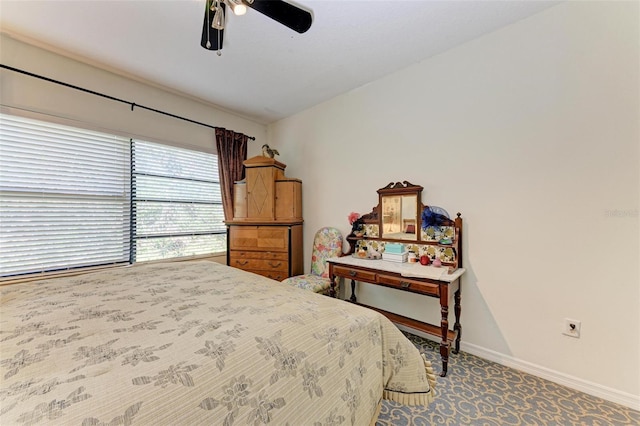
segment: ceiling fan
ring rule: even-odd
[[[217,55],[221,55],[224,33],[226,10],[227,5],[237,15],[242,15],[246,13],[247,7],[255,10],[289,28],[299,33],[304,33],[310,28],[312,21],[311,13],[283,0],[207,0],[201,40],[201,45],[204,49],[217,51]]]

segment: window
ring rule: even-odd
[[[141,141],[132,141],[112,135],[8,115],[0,113],[0,276],[4,277],[93,266],[208,254],[226,250],[226,232],[218,178],[217,159],[215,155]]]
[[[216,155],[203,153],[141,141],[134,141],[132,146],[133,164],[133,180],[134,242],[135,258],[140,261],[197,255],[225,251],[226,247],[226,234]]]
[[[128,141],[111,135],[2,114],[0,120],[0,276],[7,276],[125,262],[130,260],[130,206],[129,181],[130,165]]]

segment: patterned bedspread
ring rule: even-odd
[[[407,404],[426,405],[432,401],[434,377],[430,364],[393,324],[376,312],[216,263],[201,261],[197,262],[165,263],[114,269],[73,277],[46,280],[0,287],[0,422],[3,426],[41,424],[102,425],[263,425],[366,425],[376,418],[381,397]]]

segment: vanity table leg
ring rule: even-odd
[[[336,277],[333,271],[333,264],[329,262],[329,271],[330,283],[329,296],[333,298],[337,298],[336,285]]]
[[[461,326],[460,322],[461,308],[461,292],[460,290],[461,286],[459,286],[457,290],[454,294],[454,303],[455,301],[454,308],[455,318],[454,329],[456,332],[456,337],[454,353],[459,353],[461,337]]]
[[[447,373],[450,344],[448,340],[448,284],[440,284],[440,293],[441,315],[441,336],[440,351],[443,368],[440,376],[445,377]]]
[[[354,303],[358,302],[355,294],[355,289],[356,283],[354,279],[352,279],[351,282],[351,294],[350,301]]]

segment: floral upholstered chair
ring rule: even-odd
[[[311,263],[311,273],[287,278],[281,282],[294,286],[327,295],[329,294],[330,289],[329,266],[326,261],[329,258],[342,256],[342,249],[343,239],[342,235],[338,229],[330,227],[323,227],[316,232],[314,239]]]

